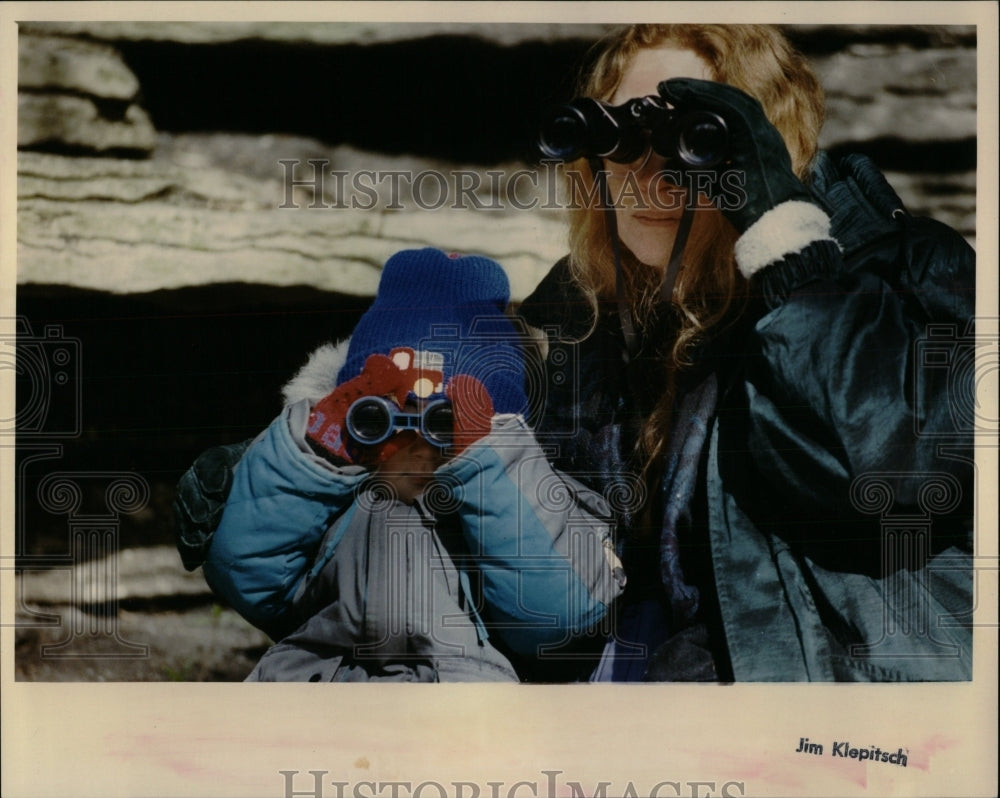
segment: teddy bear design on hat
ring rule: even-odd
[[[502,268],[493,260],[477,255],[457,256],[431,248],[398,252],[385,263],[375,301],[359,321],[350,340],[346,360],[337,375],[337,389],[314,406],[306,436],[316,450],[350,462],[358,444],[345,431],[345,417],[352,403],[365,396],[391,397],[399,407],[419,401],[424,403],[445,400],[451,403],[454,415],[456,452],[489,431],[489,421],[494,413],[525,413],[527,406],[523,360],[514,327],[504,311],[509,301],[509,282]]]

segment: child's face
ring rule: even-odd
[[[359,459],[359,463],[368,467],[378,474],[379,481],[389,486],[399,500],[407,504],[412,504],[415,498],[422,493],[431,479],[435,470],[446,461],[442,448],[431,444],[416,431],[406,430],[397,433],[383,443],[366,449]],[[402,409],[409,413],[421,412],[425,404],[421,399],[414,403],[407,403]],[[394,396],[384,396],[389,400],[395,403]]]
[[[415,498],[424,490],[431,479],[435,470],[446,461],[440,448],[429,443],[416,432],[405,431],[397,434],[391,441],[397,449],[377,467],[378,478],[393,488],[399,500],[411,505]]]

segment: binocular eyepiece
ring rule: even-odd
[[[402,411],[392,402],[382,397],[366,396],[355,401],[349,408],[346,415],[347,433],[359,444],[367,446],[377,445],[387,440],[397,432],[410,429],[417,431],[430,443],[441,448],[450,446],[453,440],[454,420],[451,403],[444,399],[431,402],[418,413],[409,413]]]
[[[649,148],[668,161],[686,168],[711,168],[724,160],[728,150],[728,131],[724,120],[716,114],[706,111],[677,112],[660,97],[647,96],[631,99],[616,107],[590,97],[580,97],[552,109],[543,120],[539,133],[538,148],[545,158],[566,163],[581,157],[607,159],[617,163],[629,163],[639,158]]]

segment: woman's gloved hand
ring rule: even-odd
[[[676,78],[661,82],[657,87],[661,96],[679,111],[710,111],[723,118],[729,130],[729,153],[724,163],[715,169],[735,179],[725,181],[726,193],[710,197],[741,235],[768,211],[783,203],[793,200],[813,202],[809,191],[793,172],[790,156],[782,136],[766,117],[760,102],[739,89],[726,84],[689,78]],[[746,201],[734,202],[734,187],[741,185]],[[712,186],[717,190],[722,180],[712,181]]]

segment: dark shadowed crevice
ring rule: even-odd
[[[510,160],[538,161],[535,143],[540,119],[547,108],[572,96],[576,77],[589,56],[592,40],[526,41],[512,46],[468,36],[441,35],[386,43],[329,46],[297,42],[252,40],[207,44],[161,41],[122,41],[114,43],[142,85],[141,101],[158,131],[169,133],[223,131],[256,134],[281,133],[311,137],[326,143],[393,155],[405,154],[487,166]],[[975,43],[975,34],[945,27],[876,27],[824,26],[818,31],[793,27],[787,32],[808,57],[838,52],[856,43],[887,43],[920,47]],[[905,142],[894,138],[860,143],[860,150],[873,155],[883,168],[915,168],[921,171],[948,171],[973,168],[976,142],[970,140]]]
[[[828,150],[835,159],[853,153],[866,154],[885,171],[898,171],[915,173],[951,173],[969,171],[976,169],[977,153],[977,139],[971,138],[931,142],[915,142],[893,137],[882,137],[832,147]]]
[[[345,296],[304,286],[281,287],[235,283],[122,295],[64,286],[26,284],[18,287],[17,312],[34,336],[22,339],[16,383],[17,419],[36,426],[24,432],[31,441],[47,434],[63,447],[58,467],[63,472],[135,471],[152,483],[170,489],[199,453],[210,446],[241,441],[256,435],[269,424],[281,408],[281,389],[317,345],[348,336],[371,298]],[[25,554],[61,553],[67,550],[66,518],[49,514],[39,506],[36,491],[40,479],[53,470],[52,461],[31,462],[32,446],[19,447],[18,473],[23,477],[24,501],[17,504],[18,517],[31,519]],[[120,527],[121,546],[172,543],[171,495],[154,491],[152,521],[125,517]],[[59,372],[69,378],[54,385],[53,357],[60,346],[72,355]],[[26,411],[41,394],[47,400],[44,418]],[[92,506],[100,508],[104,496],[94,496]]]
[[[366,150],[395,154],[403,153],[485,164],[512,159],[529,159],[540,114],[546,107],[571,96],[573,75],[591,43],[586,40],[530,42],[507,47],[473,37],[442,36],[372,45],[325,46],[254,40],[205,45],[170,42],[123,42],[115,43],[142,86],[142,102],[157,129],[164,132],[235,131],[254,133],[286,133],[313,137],[330,144],[347,144]]]

